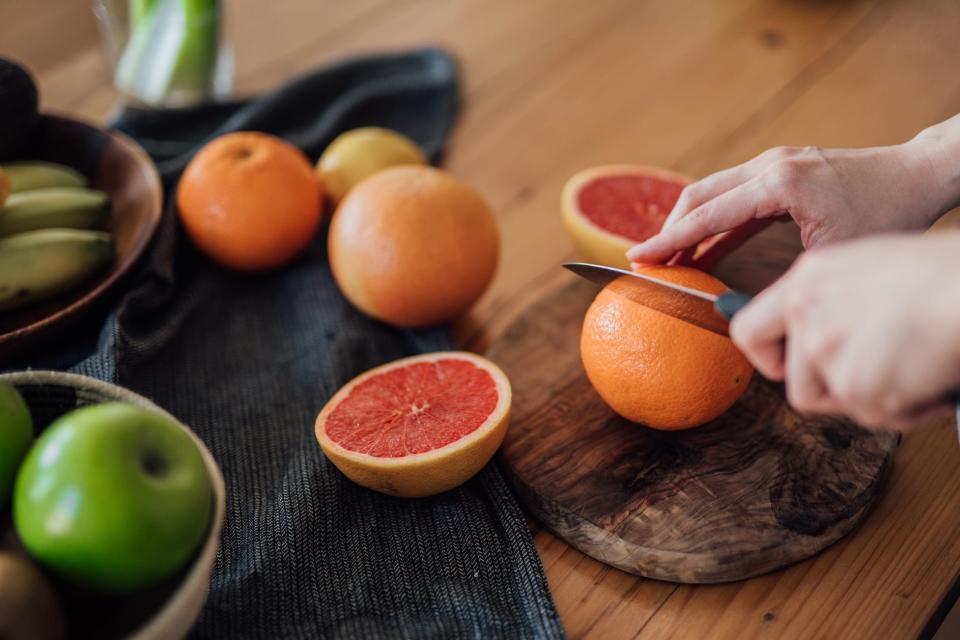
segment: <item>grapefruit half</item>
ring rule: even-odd
[[[511,409],[511,387],[506,375],[489,360],[467,352],[448,351],[425,354],[401,359],[372,369],[351,380],[332,397],[317,417],[315,431],[320,447],[331,462],[352,481],[371,489],[399,497],[419,497],[437,494],[458,486],[480,471],[491,458],[504,439]]]
[[[587,261],[624,268],[631,268],[624,254],[632,246],[649,238],[658,233],[685,186],[693,181],[690,177],[660,169],[637,165],[605,165],[581,171],[567,181],[562,194],[563,221],[578,252]]]
[[[662,169],[639,165],[606,165],[580,171],[567,181],[562,194],[563,221],[579,254],[587,261],[623,268],[631,268],[624,253],[632,246],[658,233],[685,186],[693,181],[689,177]],[[774,217],[750,221],[736,228],[707,238],[694,247],[678,253],[669,260],[668,264],[692,266],[702,270],[708,270],[737,247],[773,222]]]

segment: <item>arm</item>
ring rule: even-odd
[[[798,223],[805,247],[811,248],[875,233],[926,229],[945,212],[960,204],[960,115],[927,129],[908,142],[892,146],[861,149],[830,149],[781,147],[772,149],[741,165],[716,173],[685,188],[660,234],[632,248],[626,256],[633,262],[658,263],[711,235],[734,228],[751,219],[788,215]]]

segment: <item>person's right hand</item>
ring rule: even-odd
[[[632,248],[627,254],[629,261],[650,264],[659,263],[712,235],[732,229],[752,219],[788,215],[799,225],[804,246],[810,248],[874,233],[925,229],[953,205],[951,189],[946,185],[931,158],[927,139],[922,135],[902,145],[861,149],[833,149],[776,147],[741,165],[718,172],[686,187],[659,234]]]

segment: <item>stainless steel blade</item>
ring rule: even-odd
[[[716,295],[676,284],[653,277],[618,268],[586,263],[566,263],[562,266],[582,277],[601,286],[608,286],[613,291],[634,301],[676,318],[724,336],[728,336],[728,323],[715,309]]]

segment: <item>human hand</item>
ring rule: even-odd
[[[860,149],[831,149],[780,147],[772,149],[741,165],[718,172],[686,187],[659,234],[632,248],[626,255],[631,262],[658,263],[712,235],[732,229],[751,220],[788,215],[799,225],[804,246],[811,248],[875,233],[926,229],[953,205],[956,195],[937,170],[930,136],[921,135],[907,143],[895,146]]]
[[[782,278],[760,294],[731,321],[731,337],[761,373],[769,379],[786,381],[787,397],[792,406],[805,412],[847,415],[864,426],[906,429],[950,410],[942,398],[960,385],[960,232],[929,235],[889,235],[806,252]]]

